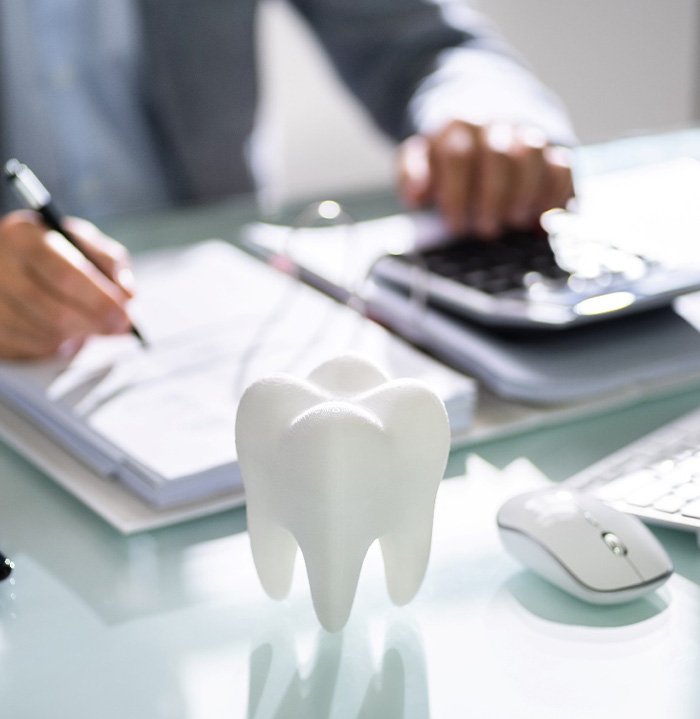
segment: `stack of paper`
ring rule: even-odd
[[[225,243],[213,241],[184,249],[153,253],[137,260],[139,292],[132,308],[132,318],[150,342],[145,350],[130,336],[93,338],[75,357],[35,362],[0,362],[0,401],[34,425],[101,477],[121,482],[152,506],[166,508],[242,492],[236,462],[234,427],[238,399],[249,384],[263,375],[282,372],[303,376],[321,362],[340,353],[353,352],[373,360],[392,377],[416,377],[428,382],[445,400],[455,436],[464,435],[470,424],[475,397],[474,382],[436,362],[357,313]]]

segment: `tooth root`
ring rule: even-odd
[[[403,531],[393,532],[380,538],[380,545],[384,562],[385,573],[388,592],[393,602],[398,605],[403,605],[411,601],[420,588],[426,571],[430,553],[432,526],[432,515],[425,520]]]
[[[446,412],[441,401],[418,383],[408,380],[397,380],[384,386],[367,399],[367,404],[375,406],[377,414],[393,436],[395,446],[400,447],[395,466],[396,490],[402,500],[394,509],[392,525],[380,538],[388,592],[393,602],[401,606],[410,601],[419,589],[426,571],[430,553],[435,498],[448,456],[450,435]]]
[[[253,557],[256,569],[263,588],[268,595],[274,599],[284,599],[288,594],[293,576],[295,558],[298,545],[289,531],[269,519],[258,512],[252,511],[249,502],[248,511],[248,529]]]
[[[254,383],[246,391],[240,401],[235,433],[241,473],[246,491],[247,520],[253,558],[263,589],[272,598],[281,599],[287,596],[293,576],[297,544],[293,536],[280,523],[273,497],[279,494],[281,488],[273,486],[274,479],[282,479],[271,475],[267,462],[271,456],[265,438],[278,436],[297,413],[319,401],[323,397],[315,387],[304,381],[286,377],[272,376]],[[277,407],[272,416],[266,410],[271,406]]]
[[[379,533],[388,510],[384,505],[391,494],[386,472],[389,467],[387,440],[376,417],[359,406],[340,400],[319,404],[298,416],[278,445],[279,456],[285,458],[285,480],[297,493],[280,507],[280,516],[295,536],[305,560],[314,609],[323,627],[332,632],[341,629],[348,619],[356,591],[362,565],[368,549]]]
[[[300,544],[306,567],[314,609],[321,624],[327,631],[334,632],[342,629],[349,617],[356,592],[360,573],[369,546],[363,542],[348,540],[342,552],[327,552],[323,550],[334,542],[326,543],[320,547],[318,541],[314,545],[310,543]]]

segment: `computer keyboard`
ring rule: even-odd
[[[621,510],[638,516],[647,522],[666,525],[681,529],[700,531],[700,408],[646,435],[568,479],[565,483],[592,494]]]

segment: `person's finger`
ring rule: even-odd
[[[0,218],[0,357],[37,357],[49,355],[71,342],[80,342],[88,335],[97,332],[125,331],[128,326],[124,319],[101,315],[99,305],[86,309],[60,295],[56,290],[56,279],[72,285],[75,280],[92,283],[66,259],[64,252],[77,254],[85,264],[91,264],[63,238],[53,233],[48,233],[35,212],[17,211]],[[107,278],[101,280],[110,287],[116,296],[111,298],[107,308],[110,312],[116,306],[117,313],[125,317],[123,306],[128,296]],[[90,265],[95,273],[100,273],[94,266]],[[93,299],[88,295],[87,303]]]
[[[54,232],[47,232],[26,252],[27,263],[25,267],[27,275],[40,285],[62,305],[66,305],[82,315],[86,325],[93,333],[115,333],[127,331],[130,323],[124,307],[127,296],[118,286],[113,283],[89,260],[63,237]]]
[[[8,316],[12,314],[25,327],[51,340],[62,341],[76,335],[110,331],[70,303],[60,300],[20,266],[0,289],[0,298]]]
[[[0,218],[0,355],[7,357],[37,357],[49,355],[71,342],[80,342],[89,334],[122,332],[128,329],[129,324],[123,307],[128,297],[126,293],[108,279],[75,248],[56,233],[48,233],[35,212],[17,211]],[[81,263],[88,266],[109,289],[102,291],[80,268]],[[81,302],[72,301],[56,289],[59,282],[80,294]],[[87,294],[82,293],[87,286]]]
[[[134,296],[135,284],[129,253],[123,245],[106,235],[94,224],[84,219],[71,217],[65,220],[66,228],[78,242],[81,250],[96,266],[114,282],[130,297]]]
[[[514,129],[507,125],[493,125],[484,129],[482,133],[478,181],[475,186],[474,217],[474,227],[476,234],[483,238],[493,238],[502,232],[506,213],[508,200],[512,190],[513,176],[512,168],[513,160],[511,156],[514,146]]]
[[[3,316],[0,305],[0,357],[7,359],[34,359],[52,356],[57,353],[65,354],[66,356],[74,354],[86,341],[88,335],[73,335],[67,338],[59,336],[59,332],[37,332],[36,328],[28,326],[22,318]]]
[[[569,148],[554,146],[549,146],[544,149],[545,167],[545,176],[537,202],[539,214],[554,208],[564,208],[574,195],[574,189],[572,167],[572,153]]]
[[[413,135],[405,140],[399,147],[397,156],[398,174],[398,186],[401,199],[410,207],[417,208],[428,204],[432,197],[431,173],[429,160],[430,150],[430,143],[426,137],[419,135]]]
[[[51,355],[57,350],[63,340],[54,332],[44,332],[32,324],[26,322],[22,317],[17,314],[12,306],[0,300],[0,357],[15,359],[35,358]]]
[[[24,359],[35,359],[53,356],[59,349],[62,344],[51,342],[47,337],[38,338],[25,336],[18,332],[7,332],[4,328],[0,328],[0,357],[17,360]]]
[[[464,122],[452,122],[431,141],[430,161],[432,184],[437,205],[441,213],[451,230],[458,234],[466,234],[472,229],[473,219],[473,192],[479,160],[479,128]]]
[[[72,322],[70,317],[64,318],[63,313],[59,312],[59,301],[45,290],[42,285],[32,278],[28,268],[34,263],[40,263],[44,260],[36,248],[42,248],[46,231],[34,214],[18,212],[4,217],[0,223],[0,312],[5,323],[13,323],[29,332],[38,333],[43,337],[60,339],[63,331],[67,334],[83,329],[85,322],[75,318]]]
[[[546,140],[541,133],[525,131],[517,134],[515,142],[511,151],[511,183],[508,204],[505,214],[505,219],[508,226],[519,229],[530,229],[541,212],[539,200],[542,194],[546,178],[544,151]]]

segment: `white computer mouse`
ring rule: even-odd
[[[497,521],[500,535],[504,545],[514,557],[543,578],[580,599],[597,604],[611,604],[628,602],[656,589],[666,582],[673,572],[673,564],[659,541],[638,518],[623,513],[586,494],[574,490],[558,487],[521,494],[509,500],[498,510]]]

